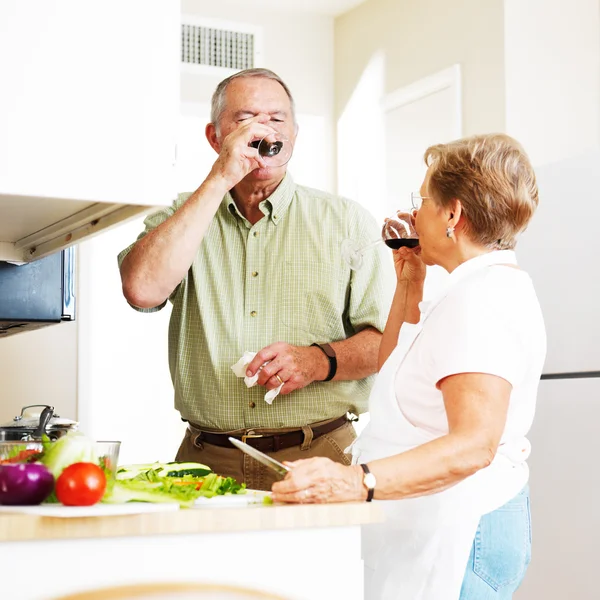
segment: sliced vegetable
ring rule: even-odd
[[[151,470],[157,469],[161,467],[161,463],[149,463],[145,464],[136,464],[119,466],[117,470],[116,477],[118,480],[130,479],[134,478],[141,474],[145,473]]]
[[[124,465],[119,467],[117,473],[117,479],[130,479],[151,470],[156,472],[157,475],[164,477],[171,477],[182,478],[188,476],[197,477],[203,477],[213,472],[212,469],[204,464],[192,462],[172,462],[170,463],[162,463],[142,464]]]
[[[182,477],[162,476],[166,465],[156,464],[150,466],[144,465],[142,470],[137,466],[132,465],[120,468],[117,477],[112,493],[105,498],[104,502],[114,503],[134,501],[153,502],[177,502],[183,507],[190,507],[199,496],[209,497],[226,494],[245,493],[245,484],[239,484],[232,478],[226,478],[211,472],[205,477],[195,477],[189,474]]]
[[[110,503],[140,502],[161,503],[179,503],[181,507],[187,507],[192,506],[194,502],[199,495],[193,486],[177,486],[173,481],[157,482],[140,481],[134,479],[116,480],[112,492],[103,502]]]
[[[105,474],[101,467],[94,463],[84,462],[79,462],[70,465],[63,470],[56,482],[56,497],[63,504],[69,506],[90,506],[95,504],[101,500],[105,492],[107,483]]]
[[[0,464],[13,464],[34,462],[41,458],[43,453],[43,449],[26,448],[28,447],[23,446],[10,452],[8,456],[2,460],[0,460]]]
[[[157,469],[159,475],[167,477],[176,477],[181,478],[189,475],[193,477],[204,477],[212,473],[212,469],[209,467],[200,463],[188,462],[172,462],[172,463],[161,464],[161,468]]]
[[[0,504],[7,505],[37,505],[44,501],[50,494],[54,487],[54,478],[51,473],[43,464],[20,464],[14,465],[6,464],[0,466]]]
[[[234,494],[241,494],[245,493],[245,484],[240,484],[233,478],[229,477],[225,478],[214,473],[212,473],[204,478],[203,484],[200,490],[198,490],[199,495],[206,497],[212,497],[217,495]]]

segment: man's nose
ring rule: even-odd
[[[270,117],[268,114],[264,113],[259,113],[257,116],[258,122],[262,124],[268,123],[270,119]]]

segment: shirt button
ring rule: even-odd
[[[278,216],[276,215],[275,214],[273,218],[276,220],[278,219]]]
[[[251,311],[250,314],[250,316],[255,317],[257,315],[257,311]]]
[[[249,401],[249,407],[251,408],[255,408],[256,405],[255,402],[251,401],[250,403]]]
[[[252,274],[253,277],[257,277],[258,276],[258,272],[257,271],[253,271]]]
[[[257,237],[259,236],[259,232],[258,231],[254,231],[253,235],[255,236],[253,237]]]

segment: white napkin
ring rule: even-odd
[[[257,382],[260,370],[270,361],[265,362],[253,376],[249,377],[245,375],[247,367],[256,355],[256,352],[252,352],[246,351],[242,356],[231,368],[234,373],[237,377],[244,377],[244,382],[248,388],[253,387]],[[273,401],[279,394],[284,384],[283,382],[279,387],[270,390],[265,394],[264,399],[268,404],[272,404]]]

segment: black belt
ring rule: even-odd
[[[201,431],[195,440],[196,444],[201,443],[206,443],[212,445],[229,448],[235,448],[228,439],[230,436],[240,440],[257,449],[263,452],[276,452],[284,449],[302,445],[304,442],[304,432],[301,430],[297,430],[278,434],[255,434],[233,435],[226,433],[214,433]],[[343,426],[348,420],[346,415],[332,421],[318,426],[310,426],[313,433],[313,440],[319,437]],[[195,428],[199,428],[192,424]]]

